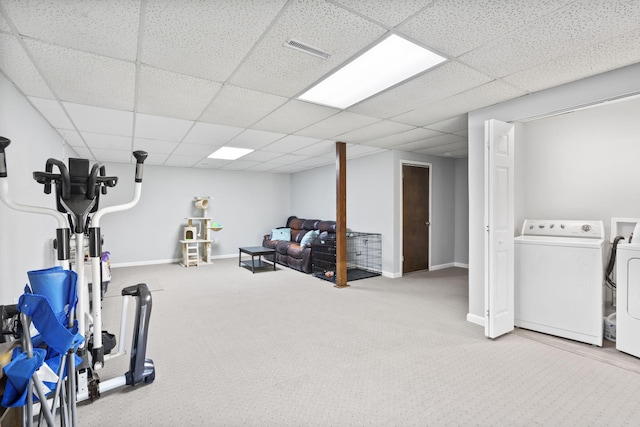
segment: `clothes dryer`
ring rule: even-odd
[[[515,238],[515,293],[514,320],[515,326],[587,343],[602,346],[603,334],[604,294],[603,290],[604,270],[604,226],[602,221],[548,220],[525,220],[521,235]]]
[[[617,285],[616,290],[617,301],[616,308],[617,312],[616,335],[616,348],[621,351],[640,358],[640,245],[631,243],[633,244],[619,244],[617,248],[616,273],[616,281]],[[640,239],[640,235],[633,234]]]

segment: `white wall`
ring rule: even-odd
[[[469,113],[469,312],[468,319],[480,323],[484,323],[484,229],[483,225],[484,209],[484,120],[495,119],[506,121],[517,121],[567,110],[622,96],[640,92],[640,63],[539,92],[510,101]],[[529,137],[525,131],[528,124],[516,126],[515,136],[516,172],[516,216],[520,221],[526,214],[526,206],[530,190],[523,167],[531,174],[526,153],[523,155],[520,141],[524,141],[523,146],[528,146]],[[576,168],[578,164],[585,161],[584,149],[574,153],[569,157],[564,156],[562,165]],[[566,199],[573,199],[577,191],[579,195],[583,190],[578,186],[565,194]],[[604,183],[608,179],[606,175],[599,173],[597,163],[594,167],[593,174],[601,177]],[[517,224],[513,235],[518,233]],[[554,149],[562,149],[559,144]],[[553,175],[558,171],[550,171]]]
[[[219,242],[212,247],[212,257],[237,256],[238,247],[261,245],[263,236],[275,226],[284,223],[290,211],[290,179],[288,174],[249,173],[229,171],[145,165],[141,201],[132,210],[106,215],[100,223],[105,242],[103,249],[110,251],[113,265],[165,262],[181,258],[181,247],[177,240],[182,239],[183,227],[187,224],[186,217],[202,217],[202,212],[194,208],[194,196],[207,196],[212,198],[207,214],[215,222],[221,223],[224,229],[211,235]],[[110,163],[106,165],[107,175],[119,176],[119,184],[101,199],[101,207],[127,202],[133,194],[135,165]]]
[[[456,236],[456,221],[467,223],[466,196],[466,185],[456,186],[456,180],[466,174],[456,171],[454,159],[396,151],[387,151],[347,161],[347,226],[352,230],[383,234],[383,274],[393,277],[401,277],[402,267],[401,259],[402,253],[402,186],[401,167],[403,162],[426,164],[431,164],[432,197],[431,216],[431,268],[451,266],[456,263],[467,264],[463,255],[461,260],[457,260],[455,248],[459,246],[464,255],[467,238],[464,227]],[[335,219],[335,167],[333,165],[302,172],[292,175],[292,214],[305,218]],[[457,197],[462,206],[460,211],[455,210]],[[456,196],[457,189],[465,193]]]
[[[640,119],[640,96],[623,102],[617,102],[531,122],[524,124],[526,143],[523,148],[526,165],[523,185],[527,188],[523,218],[518,218],[520,224],[525,218],[593,219],[603,221],[608,230],[611,217],[640,217]]]
[[[454,214],[455,224],[454,228],[455,232],[455,264],[461,266],[468,266],[469,236],[468,227],[469,223],[468,218],[469,209],[468,196],[468,158],[461,158],[455,160],[454,166],[455,170],[455,205]]]
[[[51,157],[60,159],[68,155],[70,151],[64,152],[61,138],[4,76],[0,73],[0,135],[8,138],[12,141],[6,152],[8,174],[9,192],[13,201],[21,204],[41,206],[54,208],[54,198],[43,193],[44,187],[36,183],[32,177],[32,171],[44,171],[46,160]],[[53,217],[13,211],[0,201],[0,304],[12,304],[22,292],[27,279],[26,271],[49,267],[53,265],[55,260],[52,244],[57,223]]]

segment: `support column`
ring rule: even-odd
[[[347,283],[347,262],[346,258],[347,254],[346,227],[346,144],[343,142],[336,142],[336,273],[335,287],[342,288],[349,286]]]

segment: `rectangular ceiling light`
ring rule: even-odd
[[[447,59],[394,34],[393,34],[366,52],[298,97],[298,99],[337,108],[344,109],[434,66]]]
[[[230,147],[222,147],[217,150],[208,156],[208,158],[217,159],[233,160],[237,159],[254,151],[253,149],[240,148]]]

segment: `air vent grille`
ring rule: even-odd
[[[284,45],[284,46],[303,52],[325,59],[331,58],[331,54],[328,53],[321,50],[292,39],[289,39]]]

